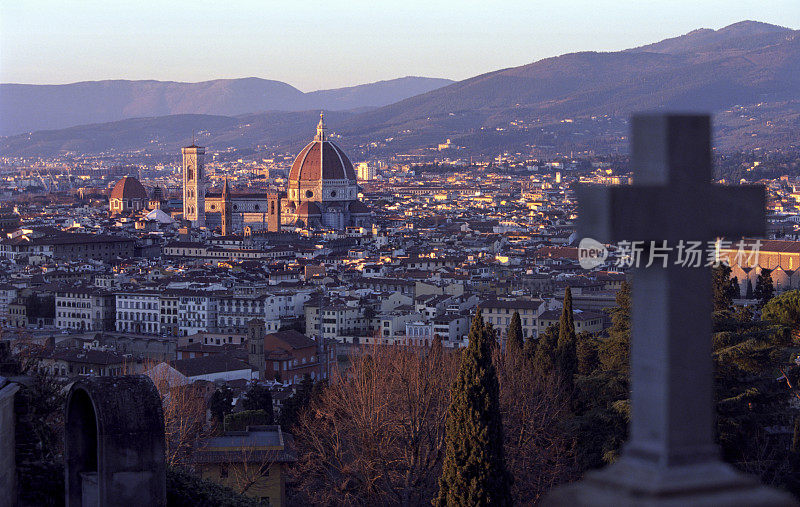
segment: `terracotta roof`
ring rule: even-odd
[[[171,362],[171,366],[187,377],[192,377],[207,374],[241,370],[252,369],[249,364],[228,354],[215,354],[207,356],[176,360]]]
[[[116,183],[110,195],[110,199],[142,199],[147,200],[148,196],[146,190],[137,179],[129,176],[125,176]]]
[[[574,320],[579,321],[583,321],[602,318],[606,315],[604,314],[591,311],[585,311],[575,310],[573,313]],[[542,313],[538,318],[540,320],[547,320],[551,321],[555,320],[559,320],[562,313],[561,308],[556,310],[548,310]]]
[[[317,181],[321,179],[339,179],[356,180],[356,176],[351,162],[343,151],[331,141],[312,141],[298,154],[291,168],[289,176],[289,181]]]
[[[526,300],[519,299],[510,301],[508,300],[501,300],[493,299],[491,300],[487,300],[478,305],[483,309],[498,309],[502,308],[513,309],[530,309],[537,310],[543,303],[542,299]]]
[[[288,330],[284,331],[280,331],[269,335],[282,342],[285,343],[293,349],[301,349],[316,346],[316,342],[310,338],[299,332],[294,330]]]
[[[782,240],[760,240],[760,253],[800,253],[800,242],[796,241]],[[745,239],[745,251],[749,252],[754,247],[756,240],[747,238],[749,239]],[[738,250],[738,240],[734,240],[728,248],[723,248],[721,250],[737,252]]]
[[[309,216],[321,216],[321,211],[317,204],[313,202],[307,201],[301,204],[297,209],[296,213],[300,216],[308,217]]]
[[[352,201],[349,205],[349,212],[358,214],[362,213],[366,214],[371,212],[370,208],[366,205],[361,202],[356,200],[357,201]]]
[[[574,260],[578,260],[578,247],[567,247],[547,246],[536,251],[535,256],[538,258],[564,258]]]

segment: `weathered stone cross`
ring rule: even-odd
[[[676,266],[672,257],[666,268],[659,262],[636,270],[632,283],[631,406],[630,437],[618,462],[601,471],[589,474],[582,482],[555,492],[549,502],[592,505],[664,504],[704,504],[713,505],[783,503],[787,498],[734,471],[719,460],[713,432],[714,416],[711,341],[712,288],[710,268]],[[638,115],[632,121],[634,184],[630,186],[580,188],[578,194],[580,235],[608,243],[620,241],[666,241],[673,249],[679,240],[708,242],[721,235],[733,241],[743,236],[761,236],[765,230],[765,195],[762,187],[725,187],[712,184],[709,116],[692,115]]]

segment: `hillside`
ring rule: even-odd
[[[344,133],[359,136],[371,133],[377,137],[390,136],[404,131],[419,135],[425,132],[448,132],[452,138],[482,128],[508,127],[511,120],[543,127],[564,119],[587,118],[604,116],[625,118],[635,111],[665,109],[687,111],[720,112],[738,105],[800,101],[800,32],[755,22],[745,22],[715,31],[703,30],[637,49],[611,53],[581,52],[546,59],[524,66],[496,71],[459,82],[352,118],[342,129]]]
[[[406,77],[397,79],[343,88],[305,93],[283,82],[255,78],[223,79],[195,83],[111,80],[55,85],[0,84],[0,135],[8,135],[142,117],[150,117],[180,114],[199,114],[233,116],[270,110],[291,111],[303,111],[311,109],[344,110],[380,107],[452,83],[450,80],[418,77]]]

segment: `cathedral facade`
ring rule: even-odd
[[[194,227],[220,228],[222,234],[227,235],[243,231],[246,226],[254,230],[279,232],[281,224],[281,196],[278,192],[246,193],[231,192],[226,178],[221,192],[206,191],[207,181],[205,174],[204,159],[205,151],[203,147],[193,145],[182,149],[183,159],[182,167],[183,185],[183,218]]]

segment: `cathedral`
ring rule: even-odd
[[[322,227],[341,230],[349,226],[370,226],[370,210],[358,200],[358,188],[356,175],[352,163],[344,152],[335,144],[328,140],[323,116],[321,113],[315,138],[300,151],[291,168],[284,211],[284,223],[302,227],[317,228]]]
[[[194,145],[182,148],[183,161],[182,165],[183,187],[183,217],[194,227],[220,228],[223,236],[243,231],[245,227],[255,230],[279,232],[281,224],[281,195],[277,192],[247,193],[231,192],[226,178],[221,192],[207,192],[204,161],[205,148]]]
[[[226,178],[221,193],[208,193],[205,188],[204,148],[194,145],[183,148],[183,217],[195,227],[220,228],[224,235],[242,231],[246,226],[252,230],[280,231],[282,226],[316,229],[322,228],[340,230],[350,226],[371,226],[371,211],[358,198],[358,185],[353,165],[344,152],[327,138],[327,130],[321,113],[315,138],[301,150],[290,169],[287,192],[241,193],[231,192]]]

